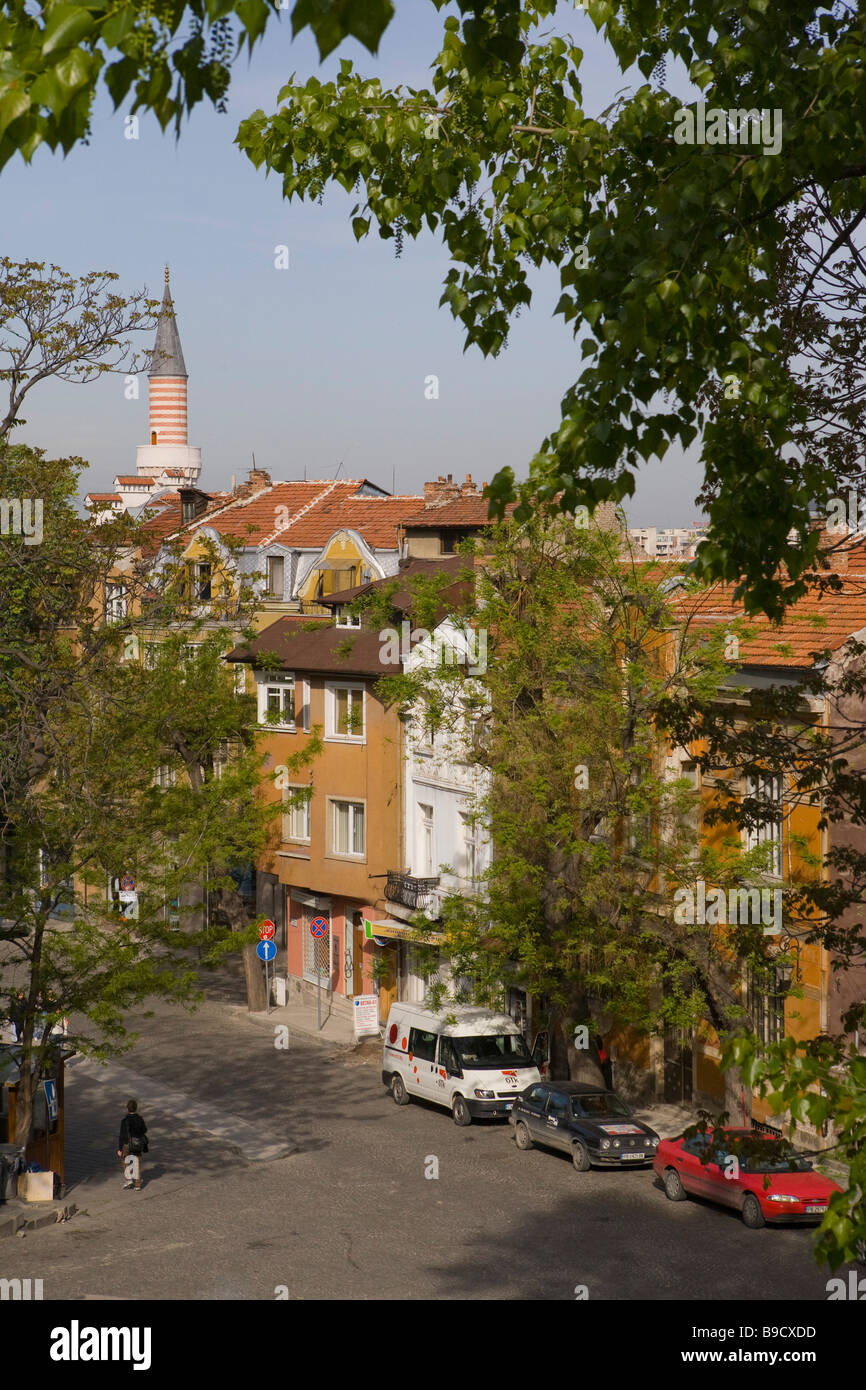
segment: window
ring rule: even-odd
[[[267,556],[267,584],[266,591],[268,596],[282,599],[284,595],[284,556]]]
[[[366,853],[365,832],[365,805],[361,803],[333,800],[332,805],[333,810],[332,835],[332,854],[363,859]]]
[[[533,1109],[543,1110],[546,1104],[548,1093],[546,1086],[542,1085],[536,1085],[530,1089],[526,1097],[526,1103],[530,1105]]]
[[[339,605],[336,610],[336,626],[339,628],[361,628],[361,618],[359,614],[352,614],[347,605]]]
[[[311,727],[310,702],[310,682],[306,679],[301,682],[301,693],[300,724],[303,731],[309,732]]]
[[[413,1057],[423,1061],[434,1062],[435,1052],[437,1037],[434,1033],[412,1027],[409,1034],[409,1051]]]
[[[754,777],[749,777],[747,783],[747,796],[763,802],[780,818],[769,819],[746,829],[746,843],[749,850],[761,846],[769,846],[768,873],[778,877],[782,874],[782,827],[781,823],[782,801],[782,778],[780,774],[761,774]]]
[[[327,737],[362,742],[365,736],[364,709],[364,686],[330,685],[327,688]]]
[[[773,967],[759,977],[750,969],[747,975],[747,1007],[754,1024],[756,1035],[765,1043],[780,1042],[785,1036],[785,1001],[787,986],[780,972]]]
[[[455,1073],[460,1070],[459,1061],[456,1050],[450,1039],[445,1038],[441,1038],[440,1042],[439,1059],[441,1066],[445,1068],[448,1073]]]
[[[295,729],[295,681],[293,673],[279,674],[267,676],[267,681],[259,684],[259,723]]]
[[[211,597],[212,565],[208,562],[199,562],[196,567],[196,573],[194,583],[194,591],[196,599],[200,601],[209,601]]]
[[[157,786],[164,789],[175,786],[176,777],[174,768],[168,764],[162,764],[157,769],[155,780]]]
[[[283,803],[288,807],[282,818],[282,837],[284,842],[292,841],[306,843],[311,840],[311,808],[312,788],[299,786],[283,788]]]
[[[565,1094],[553,1092],[550,1095],[548,1114],[558,1119],[568,1119],[568,1099]]]
[[[126,588],[121,584],[107,584],[105,594],[105,617],[107,622],[121,621],[127,617]]]
[[[475,816],[468,813],[461,813],[464,845],[464,872],[463,877],[472,884],[476,883],[480,876],[481,850],[479,839],[479,830]]]
[[[190,561],[186,563],[182,586],[182,595],[185,599],[203,602],[211,600],[212,565],[208,562],[196,562]]]
[[[419,852],[420,877],[432,877],[434,873],[434,809],[431,804],[418,803],[420,841]]]
[[[246,669],[243,663],[233,662],[234,695],[242,695],[245,693],[246,681]]]

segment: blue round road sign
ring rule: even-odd
[[[258,955],[263,961],[267,962],[275,958],[276,952],[276,946],[274,942],[269,940],[263,940],[258,943],[256,950]]]
[[[327,934],[328,930],[328,923],[324,918],[319,917],[310,922],[310,932],[313,937],[320,938]]]

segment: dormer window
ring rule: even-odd
[[[267,596],[279,599],[284,598],[284,557],[280,555],[267,556],[267,586],[266,590]]]
[[[336,627],[341,628],[360,628],[361,624],[361,620],[360,615],[352,613],[347,605],[339,605],[336,609]]]

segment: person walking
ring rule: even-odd
[[[138,1101],[131,1098],[127,1103],[127,1113],[123,1116],[120,1127],[117,1153],[123,1164],[124,1176],[126,1180],[124,1184],[125,1189],[142,1190],[141,1169],[141,1156],[148,1151],[147,1134],[147,1127],[143,1119],[138,1113]]]

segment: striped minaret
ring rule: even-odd
[[[165,268],[165,287],[149,374],[149,414],[150,444],[187,446],[187,377],[169,285],[169,268]]]
[[[201,469],[201,451],[188,446],[187,401],[187,376],[169,283],[169,268],[165,268],[165,286],[148,376],[149,382],[149,444],[139,448],[137,455],[137,476],[151,478],[160,486],[180,483],[195,484]]]

